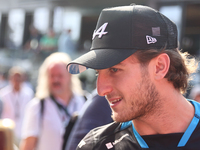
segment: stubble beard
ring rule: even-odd
[[[155,86],[151,81],[148,75],[148,72],[147,74],[143,73],[143,79],[137,88],[135,88],[132,90],[134,94],[131,95],[129,100],[125,100],[130,102],[128,105],[127,109],[124,109],[123,112],[119,112],[117,113],[112,110],[112,117],[114,121],[119,122],[125,122],[136,119],[144,118],[149,116],[156,112],[156,109],[159,108],[159,94]]]

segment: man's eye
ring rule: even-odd
[[[110,68],[110,71],[113,72],[117,72],[119,70],[116,68]]]

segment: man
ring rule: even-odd
[[[26,109],[25,119],[23,125],[23,130],[22,134],[23,138],[20,149],[23,150],[61,150],[63,142],[63,136],[67,125],[73,113],[79,111],[82,107],[85,101],[84,97],[81,95],[82,91],[80,82],[76,76],[71,76],[66,70],[66,66],[71,60],[67,54],[58,52],[54,53],[47,57],[41,66],[39,72],[38,81],[38,85],[36,91],[36,97],[28,105]]]
[[[58,39],[58,50],[59,52],[63,52],[69,54],[71,56],[73,56],[75,52],[75,46],[74,42],[71,37],[71,29],[67,29],[67,30],[62,31]]]
[[[190,73],[196,69],[195,62],[186,58],[187,54],[179,52],[177,47],[177,29],[175,24],[166,17],[155,10],[145,6],[134,5],[130,6],[124,6],[104,9],[101,13],[95,30],[93,36],[91,51],[85,54],[79,58],[73,61],[68,66],[69,73],[78,73],[83,71],[87,68],[96,69],[98,74],[97,83],[97,88],[99,96],[105,96],[109,103],[112,110],[112,117],[115,121],[115,123],[94,129],[80,142],[77,149],[84,150],[102,150],[113,149],[117,150],[160,149],[199,149],[200,145],[200,126],[199,122],[200,116],[200,104],[194,101],[189,101],[184,98],[181,93],[185,91],[187,87],[187,83]]]
[[[0,94],[2,101],[3,108],[2,113],[2,119],[8,118],[13,120],[15,124],[14,132],[15,136],[15,142],[18,146],[21,139],[21,128],[24,117],[25,108],[28,102],[33,98],[33,94],[34,94],[32,90],[24,84],[24,77],[25,73],[22,68],[21,68],[17,66],[13,66],[9,71],[9,85],[0,90]]]

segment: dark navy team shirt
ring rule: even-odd
[[[190,124],[187,129],[184,133],[178,133],[164,134],[152,135],[140,136],[137,131],[136,131],[132,122],[133,121],[130,121],[122,123],[113,123],[100,127],[94,129],[89,132],[79,144],[77,148],[77,150],[200,150],[200,122],[199,124],[200,116],[200,105],[199,103],[195,101],[189,100],[193,105],[195,108],[195,114]]]

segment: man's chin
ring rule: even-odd
[[[52,90],[52,92],[51,93],[56,96],[58,96],[62,94],[62,90],[57,89],[55,90],[56,89]]]
[[[126,122],[132,120],[129,118],[125,118],[121,116],[118,115],[120,114],[115,115],[117,114],[112,114],[112,116],[111,116],[114,121],[119,122]]]

